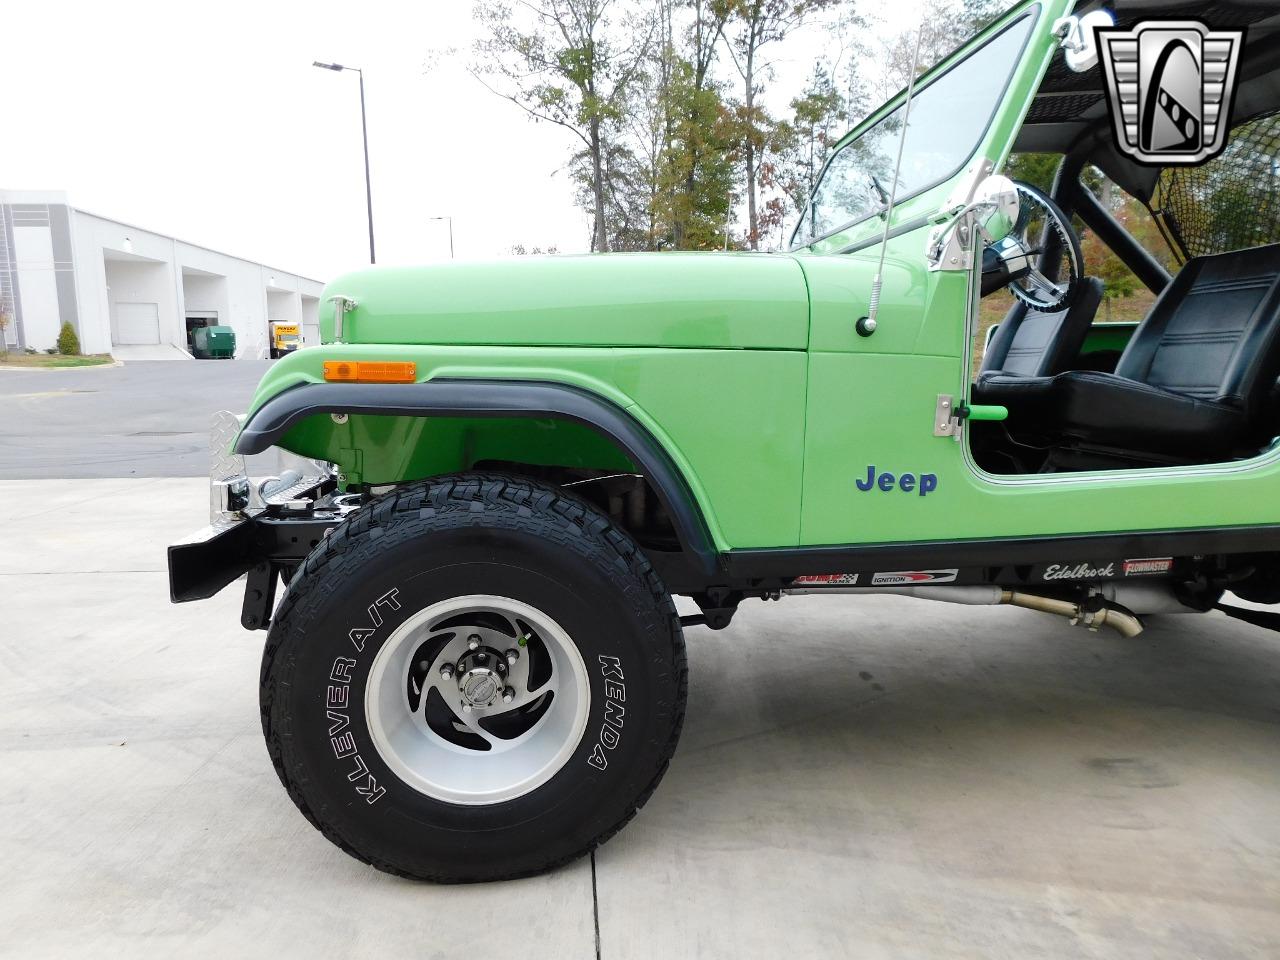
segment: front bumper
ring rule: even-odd
[[[168,564],[171,602],[178,603],[208,599],[255,567],[267,562],[278,570],[298,564],[342,518],[338,513],[327,514],[310,511],[305,515],[291,516],[266,513],[218,529],[205,527],[183,540],[168,547]]]
[[[249,628],[266,627],[274,602],[275,586],[281,573],[289,573],[358,502],[358,498],[338,495],[336,479],[331,466],[273,449],[274,463],[254,462],[255,471],[267,474],[251,477],[245,457],[231,452],[242,423],[241,418],[224,411],[214,416],[210,444],[209,525],[167,548],[171,602],[178,603],[210,598],[241,576],[249,575],[242,621]]]

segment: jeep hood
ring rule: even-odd
[[[342,341],[350,343],[549,346],[627,346],[786,349],[804,349],[807,344],[809,307],[805,278],[798,262],[786,254],[655,253],[575,256],[521,257],[489,262],[466,262],[402,268],[372,268],[344,275],[326,285],[321,304],[322,341],[333,342],[333,306],[329,298],[341,295],[357,302],[344,316]]]

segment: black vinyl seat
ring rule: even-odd
[[[1033,311],[1020,301],[1016,302],[997,328],[984,354],[980,376],[990,379],[1002,376],[1035,377],[1049,377],[1068,370],[1078,357],[1102,299],[1104,288],[1103,281],[1086,276],[1070,307],[1054,312]]]
[[[1256,449],[1265,439],[1269,395],[1280,372],[1280,244],[1191,259],[1164,290],[1124,350],[1114,374],[1078,370],[1038,377],[981,375],[974,389],[975,402],[1006,405],[1010,410],[1009,429],[1033,432],[1065,450],[1111,453],[1141,462],[1192,463],[1221,460]]]

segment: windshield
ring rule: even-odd
[[[993,115],[1033,22],[1029,15],[1017,21],[916,93],[911,104],[896,198],[901,200],[946,180],[960,170],[976,148]],[[808,208],[793,237],[793,246],[811,243],[882,210],[886,206],[893,181],[903,110],[901,105],[835,153],[816,186]]]

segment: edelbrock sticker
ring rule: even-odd
[[[1124,560],[1122,569],[1125,577],[1138,576],[1160,575],[1169,572],[1173,565],[1173,557],[1147,558]]]
[[[836,574],[809,575],[798,577],[792,582],[791,586],[853,586],[858,584],[859,574],[842,573]]]
[[[619,743],[624,722],[626,697],[625,680],[619,658],[600,655],[598,661],[604,678],[603,682],[605,699],[604,706],[604,716],[597,740],[587,760],[588,764],[602,771],[608,768],[607,751],[612,751]]]
[[[940,570],[877,572],[871,578],[871,585],[907,585],[931,583],[947,583],[956,581],[958,574],[958,569],[944,569]]]
[[[1115,571],[1115,562],[1113,561],[1094,566],[1087,562],[1074,564],[1051,564],[1046,567],[1041,575],[1042,579],[1046,581],[1067,580],[1083,580],[1103,578],[1116,576]]]

